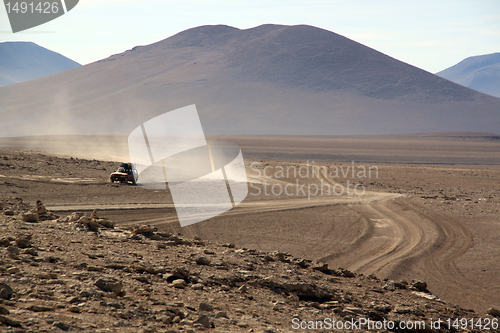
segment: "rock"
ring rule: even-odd
[[[0,298],[8,300],[11,298],[14,292],[12,288],[10,286],[3,282],[0,282]]]
[[[173,287],[182,289],[186,286],[186,282],[182,279],[177,279],[172,282]]]
[[[89,230],[94,231],[98,231],[101,226],[99,223],[97,223],[95,219],[85,216],[81,216],[77,222],[78,223],[86,226]]]
[[[203,290],[204,286],[203,284],[199,283],[195,284],[194,283],[191,287],[192,289],[197,290]]]
[[[20,250],[17,246],[13,245],[10,245],[7,249],[8,252],[12,254],[16,255],[20,254]]]
[[[5,247],[7,247],[11,245],[11,242],[9,238],[5,237],[4,237],[0,239],[0,246]]]
[[[40,217],[46,217],[47,215],[47,210],[41,200],[37,200],[36,205],[36,214]]]
[[[21,215],[21,219],[26,222],[38,222],[39,218],[39,217],[37,213],[26,212],[28,213],[22,213]]]
[[[364,314],[364,313],[363,309],[356,307],[347,307],[346,306],[345,311],[353,314],[362,314],[360,315]]]
[[[220,318],[229,318],[229,317],[226,311],[221,311],[216,314],[216,316]]]
[[[390,291],[395,291],[396,289],[396,287],[394,283],[393,282],[389,282],[383,286],[383,289]]]
[[[186,268],[180,267],[176,267],[171,273],[171,274],[173,277],[177,277],[183,279],[188,279],[190,274],[190,273]]]
[[[66,217],[66,222],[75,222],[79,220],[83,215],[83,213],[75,212],[70,215],[71,216]]]
[[[296,294],[290,294],[287,298],[288,301],[293,303],[297,303],[301,300],[300,299]]]
[[[196,259],[196,263],[199,265],[210,265],[211,261],[211,260],[203,256],[201,256]]]
[[[54,326],[64,331],[68,331],[70,328],[71,327],[67,324],[63,322],[57,321],[53,323],[53,327]]]
[[[156,329],[154,328],[150,328],[150,327],[148,328],[144,328],[142,332],[145,333],[155,333],[156,331]]]
[[[213,311],[213,307],[210,304],[202,302],[202,303],[199,304],[199,310],[202,311],[211,312]]]
[[[121,282],[114,278],[99,278],[95,283],[95,285],[105,292],[112,292],[118,295],[122,292],[123,285]]]
[[[19,268],[15,267],[11,267],[9,268],[5,271],[9,274],[15,274],[20,272]]]
[[[32,240],[32,235],[30,234],[20,234],[15,240],[16,245],[20,248],[24,248],[31,247],[32,243],[31,238]]]
[[[388,313],[392,310],[392,306],[388,305],[376,305],[374,308],[375,311],[378,311],[384,313]]]
[[[155,228],[149,225],[136,225],[132,227],[131,232],[133,234],[143,234],[152,233],[157,231],[157,228]]]
[[[327,263],[317,263],[312,266],[312,269],[322,272],[327,272],[329,270],[328,265]]]
[[[94,219],[98,219],[99,217],[97,213],[97,209],[94,209],[90,216],[90,217]]]
[[[495,308],[491,308],[487,310],[487,314],[497,317],[500,317],[500,310],[499,310]]]
[[[27,308],[30,310],[36,312],[41,312],[54,311],[54,307],[50,306],[40,305],[32,305]]]
[[[28,248],[22,251],[22,254],[27,254],[35,256],[38,254],[37,249],[33,247],[29,248]]]
[[[410,312],[411,310],[409,308],[400,306],[396,306],[394,310],[395,313],[401,314],[405,314]]]
[[[0,306],[0,314],[2,315],[6,315],[10,313],[10,311],[6,308],[2,306]]]
[[[239,291],[242,293],[246,293],[248,289],[249,288],[245,285],[242,285],[242,286],[238,288],[238,292]]]
[[[109,228],[114,228],[115,226],[115,222],[108,220],[110,219],[104,218],[100,218],[102,219],[96,219],[96,222],[102,226],[102,227]]]
[[[81,312],[81,308],[78,306],[70,306],[68,309],[68,311],[75,313],[79,313]]]
[[[11,210],[5,210],[4,213],[4,215],[9,216],[14,216],[15,214],[15,212]]]
[[[412,283],[410,287],[411,290],[415,290],[424,292],[428,292],[427,287],[427,286],[426,282],[416,281]]]
[[[12,326],[16,327],[21,325],[22,324],[18,321],[2,315],[0,315],[0,323],[10,326]]]
[[[208,328],[211,326],[210,323],[209,318],[205,315],[200,315],[196,321],[193,323],[198,323],[202,325],[203,327]]]
[[[340,268],[339,269],[340,275],[346,277],[351,278],[355,277],[355,274],[352,272],[346,269]]]

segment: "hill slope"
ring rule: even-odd
[[[26,81],[46,76],[69,69],[81,66],[80,64],[60,54],[49,50],[31,42],[5,42],[0,44],[0,86],[3,86]]]
[[[206,134],[365,134],[443,131],[472,131],[497,133],[500,126],[500,99],[481,94],[394,59],[332,32],[309,26],[266,25],[244,30],[218,25],[193,28],[151,45],[136,47],[128,51],[74,70],[0,89],[0,115],[6,120],[0,127],[0,132],[5,136],[20,135],[80,133],[128,133],[141,123],[158,114],[196,103]]]
[[[435,74],[456,83],[492,96],[500,97],[500,53],[496,53],[471,57],[467,58],[455,65]]]

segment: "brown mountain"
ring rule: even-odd
[[[265,25],[245,30],[219,25],[193,28],[151,45],[140,46],[97,62],[47,77],[15,85],[0,88],[0,136],[44,134],[80,133],[128,133],[141,123],[159,114],[191,104],[196,104],[206,134],[364,134],[445,131],[468,131],[500,133],[500,99],[474,91],[402,62],[332,32],[309,26]]]

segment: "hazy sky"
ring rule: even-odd
[[[135,46],[148,44],[164,39],[185,29],[208,24],[224,24],[244,29],[267,23],[286,24],[307,24],[332,31],[359,42],[400,60],[434,73],[450,66],[469,56],[500,52],[500,0],[329,0],[311,0],[307,1],[285,0],[254,0],[250,1],[198,0],[80,0],[79,4],[65,15],[50,22],[23,32],[12,34],[4,6],[0,7],[0,41],[32,41],[51,50],[58,52],[82,64],[86,64],[122,52]]]

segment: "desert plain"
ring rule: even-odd
[[[356,273],[356,283],[334,280],[347,290],[366,287],[375,278],[383,286],[392,281],[424,281],[431,294],[443,304],[453,304],[455,315],[494,318],[486,311],[500,307],[500,135],[479,133],[428,133],[424,134],[375,136],[213,136],[209,140],[237,143],[242,148],[249,184],[249,195],[240,205],[214,218],[185,227],[180,227],[169,191],[149,190],[131,184],[109,183],[109,175],[123,161],[128,161],[126,136],[69,136],[0,138],[0,195],[5,211],[12,206],[12,215],[3,215],[3,233],[13,232],[13,242],[19,232],[31,232],[33,239],[41,242],[49,236],[42,233],[63,228],[69,238],[74,237],[66,217],[76,212],[88,215],[96,210],[100,217],[114,222],[116,228],[132,228],[139,225],[147,225],[158,234],[204,242],[206,256],[213,255],[230,258],[235,254],[225,253],[235,247],[243,255],[272,253],[278,257],[302,258],[310,263],[327,264],[331,269]],[[264,329],[287,332],[295,313],[315,300],[299,294],[301,304],[286,310],[290,299],[272,300],[271,319],[259,325],[221,322],[229,315],[221,313],[213,327],[223,327],[225,332]],[[231,316],[231,308],[224,307],[221,294],[238,304],[247,304],[249,297],[237,301],[228,294],[243,281],[204,285],[212,294],[211,301]],[[83,310],[68,312],[68,307],[57,305],[49,311],[49,325],[56,323],[60,330],[72,330],[71,316],[91,315]],[[20,215],[33,206],[40,199],[50,213],[58,216],[56,220],[33,223],[23,222]],[[401,301],[407,307],[420,304],[428,317],[438,310],[407,297],[406,290],[400,290],[399,295],[385,296],[386,306]],[[23,277],[30,276],[28,264],[21,272],[9,270],[16,258],[3,260],[2,279],[14,285]],[[160,292],[167,302],[187,303],[193,299],[193,305],[183,312],[190,314],[198,296],[177,294],[183,288]],[[116,332],[156,326],[143,320],[138,324],[126,324],[136,317],[123,316],[111,322]],[[84,248],[100,242],[98,232],[88,231],[79,241],[59,239],[61,243]],[[195,320],[184,326],[165,318],[158,321],[157,331],[187,332]],[[167,264],[159,259],[149,258],[151,265],[166,268],[155,273],[163,275],[174,268],[174,259],[166,256]],[[319,281],[318,275],[275,268],[281,275]],[[158,256],[158,248],[148,251],[149,239],[137,237],[132,241],[146,244],[141,256]],[[192,259],[181,249],[167,253],[186,265]],[[11,301],[11,317],[24,316],[18,305]],[[329,308],[318,303],[312,305],[316,318]],[[155,284],[153,278],[138,295],[144,298]],[[56,237],[42,247],[63,248]],[[140,245],[120,242],[120,249],[132,248]],[[211,329],[201,320],[193,329]],[[105,260],[112,255],[112,248],[96,260]],[[241,307],[255,307],[254,312],[264,311],[262,307],[250,304]],[[108,267],[89,271],[104,275]],[[61,311],[67,315],[63,321],[55,319]],[[65,259],[69,265],[77,264],[71,256]],[[100,244],[92,250],[109,249]],[[251,266],[265,265],[255,259]],[[370,290],[388,291],[369,285]],[[369,299],[367,292],[356,296]],[[418,317],[417,311],[403,312]],[[97,324],[87,329],[104,328]],[[104,316],[107,311],[93,312]],[[42,229],[43,224],[53,229]],[[258,271],[262,268],[247,268]]]

